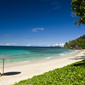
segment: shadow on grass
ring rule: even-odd
[[[73,66],[85,66],[85,60],[81,60],[83,61],[73,64]]]
[[[20,74],[22,72],[7,72],[3,74],[5,75],[4,76],[16,75]]]

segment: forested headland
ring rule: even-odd
[[[80,37],[76,39],[65,43],[64,48],[77,49],[85,49],[85,35],[81,36]]]

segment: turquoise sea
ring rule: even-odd
[[[77,52],[74,50],[68,49],[64,49],[60,47],[29,47],[25,46],[27,47],[23,46],[0,46],[0,55],[3,55],[4,54],[8,56],[14,57],[16,59],[5,59],[5,62],[9,63],[10,62],[20,62],[21,61],[26,62],[30,62],[35,60],[39,61],[37,60],[47,59],[56,58],[60,58],[69,53]],[[2,63],[2,61],[0,58],[0,63]]]

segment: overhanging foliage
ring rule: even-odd
[[[72,10],[76,12],[76,16],[79,16],[81,18],[79,19],[74,21],[75,26],[77,23],[79,27],[81,24],[85,25],[85,0],[72,0],[71,3],[72,1],[71,5],[72,5],[71,9],[74,9]]]

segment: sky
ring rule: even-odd
[[[74,11],[70,8],[72,7],[71,3],[71,0],[0,0],[0,45],[13,46],[53,46],[58,45],[63,46],[65,43],[75,39],[84,34],[85,34],[85,26],[83,25],[82,24],[79,28],[78,25],[74,25],[74,20],[77,20],[79,17],[76,16],[75,11]]]

